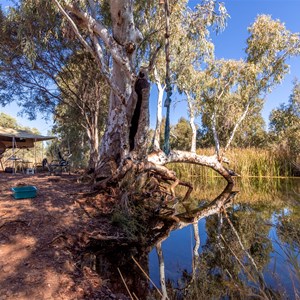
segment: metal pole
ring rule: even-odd
[[[37,141],[35,137],[34,148],[34,169],[36,169],[36,164],[37,166],[36,161],[36,141]]]
[[[12,154],[13,162],[13,174],[16,174],[16,164],[15,149],[15,137],[13,137],[12,140],[12,148],[13,156]]]

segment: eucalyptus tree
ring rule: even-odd
[[[103,129],[107,114],[109,87],[105,82],[98,69],[92,61],[90,54],[82,50],[82,46],[73,40],[72,36],[66,29],[60,27],[61,23],[54,10],[50,6],[46,12],[42,3],[38,4],[30,1],[22,1],[19,6],[14,8],[7,16],[2,15],[1,26],[3,37],[0,44],[0,60],[1,64],[0,75],[0,84],[2,88],[0,94],[0,100],[4,105],[15,100],[23,107],[23,111],[28,114],[30,118],[34,118],[37,111],[47,114],[51,112],[56,116],[55,120],[60,120],[64,111],[67,118],[67,112],[73,112],[68,114],[68,118],[77,116],[71,121],[80,125],[86,132],[90,149],[90,160],[89,167],[94,169],[99,157],[99,143],[100,133]],[[35,24],[35,26],[29,26],[29,22]],[[64,107],[64,109],[57,109],[57,106]],[[74,110],[78,111],[79,115],[74,114]]]
[[[178,121],[178,123],[171,127],[171,137],[170,142],[171,146],[173,149],[184,150],[189,151],[191,147],[192,137],[192,131],[189,123],[185,118],[181,117]]]
[[[190,106],[193,105],[195,112],[192,113],[201,114],[202,123],[208,125],[212,134],[215,146],[215,153],[221,161],[220,152],[220,138],[219,140],[220,129],[224,129],[230,121],[236,117],[237,113],[239,98],[235,95],[234,95],[239,78],[240,70],[244,65],[243,61],[229,60],[220,59],[222,60],[211,59],[207,64],[204,70],[199,71],[191,69],[189,73],[186,76],[184,83],[187,87],[186,89],[189,93],[188,101]]]
[[[214,141],[216,154],[219,160],[223,159],[225,153],[228,149],[246,117],[252,114],[256,114],[262,108],[262,100],[267,93],[271,91],[273,87],[280,83],[289,69],[286,62],[288,58],[294,55],[299,55],[300,51],[299,35],[292,33],[285,28],[284,24],[277,20],[272,20],[270,16],[260,15],[249,29],[250,36],[247,41],[247,46],[246,51],[247,57],[243,60],[212,60],[203,71],[201,71],[197,77],[202,79],[196,89],[198,108],[201,113],[203,123],[210,128]],[[222,145],[220,142],[220,134],[222,137]]]
[[[68,43],[64,39],[62,35],[57,29],[57,21],[54,15],[48,9],[47,13],[40,7],[33,8],[30,2],[21,2],[17,7],[11,8],[7,14],[2,14],[1,22],[0,59],[0,99],[2,106],[15,101],[31,119],[34,119],[37,111],[47,113],[52,112],[55,106],[60,100],[60,93],[57,89],[56,76],[73,52],[72,48],[76,44]]]
[[[175,185],[181,183],[173,172],[169,171],[164,165],[170,162],[189,162],[211,167],[231,182],[232,178],[229,172],[222,164],[222,155],[202,156],[193,153],[173,150],[168,153],[157,151],[147,155],[148,113],[149,84],[147,80],[147,68],[142,68],[138,74],[139,62],[137,58],[137,50],[143,41],[143,36],[137,26],[145,14],[145,9],[140,9],[143,5],[128,0],[120,1],[110,1],[108,7],[104,5],[108,2],[94,1],[80,1],[76,2],[59,0],[47,1],[28,1],[23,1],[36,13],[36,7],[43,7],[43,11],[55,10],[61,14],[53,13],[60,20],[63,27],[75,41],[79,41],[95,60],[95,65],[110,87],[109,109],[105,132],[102,141],[100,151],[100,159],[96,172],[99,179],[107,178],[106,182],[120,180],[128,172],[135,176],[139,173],[145,171],[151,171],[162,177],[173,180]],[[250,73],[245,72],[245,81],[243,93],[249,96],[242,99],[252,99],[252,102],[246,102],[245,109],[247,114],[250,105],[257,96],[279,81],[287,69],[284,62],[289,55],[295,54],[295,49],[299,42],[299,38],[287,31],[279,22],[271,21],[269,17],[260,18],[261,22],[256,22],[256,27],[252,27],[247,51],[249,58],[247,62]],[[208,4],[216,2],[212,0],[203,1],[198,10],[205,20],[210,10]],[[250,91],[248,87],[257,83],[259,81],[259,86]],[[236,123],[238,125],[243,118],[244,112]],[[229,141],[225,147],[229,145],[233,138],[229,138]],[[236,125],[233,129],[234,134],[237,129]],[[169,1],[165,0],[165,8]],[[195,27],[195,33],[200,31]],[[256,45],[260,45],[257,52]],[[272,38],[268,38],[271,32]]]
[[[276,145],[276,148],[283,150],[296,162],[297,160],[299,163],[300,143],[300,85],[299,81],[295,80],[293,84],[293,89],[287,104],[282,104],[277,108],[272,111],[269,118],[270,122],[270,136],[272,140],[271,143]]]
[[[59,73],[58,84],[59,90],[62,91],[61,95],[62,101],[57,106],[55,110],[55,120],[59,122],[61,126],[65,128],[64,132],[70,132],[70,128],[75,124],[80,126],[87,136],[89,147],[89,161],[88,168],[94,171],[99,158],[99,140],[104,131],[108,108],[109,87],[102,77],[100,72],[95,68],[90,56],[85,53],[78,53],[73,55]],[[67,123],[69,128],[66,128]]]
[[[9,128],[18,129],[20,127],[16,119],[7,114],[1,112],[0,115],[0,126],[5,128]]]
[[[169,154],[159,151],[147,155],[148,111],[149,84],[147,80],[147,71],[144,67],[138,74],[136,56],[137,50],[143,39],[141,32],[137,27],[137,20],[143,19],[144,11],[136,11],[137,4],[131,1],[109,1],[109,8],[110,23],[105,24],[104,19],[101,14],[104,10],[100,2],[91,1],[74,3],[70,1],[63,1],[53,0],[52,2],[60,12],[63,20],[71,27],[76,37],[95,59],[95,64],[99,65],[99,70],[106,79],[111,89],[109,110],[106,128],[102,141],[100,151],[100,160],[97,170],[98,178],[119,179],[130,171],[136,175],[137,166],[142,162],[144,167],[137,170],[149,170],[179,183],[175,174],[163,166],[169,162],[186,162],[199,164],[211,167],[224,176],[228,181],[232,181],[231,176],[216,157],[199,156],[192,153],[173,150]],[[203,14],[205,20],[205,12],[209,13],[209,7],[199,6],[199,14]],[[106,64],[104,57],[106,53],[110,53],[110,64]],[[215,3],[214,1],[205,1],[205,3]]]
[[[236,132],[233,140],[231,144],[231,147],[243,148],[247,147],[251,147],[262,148],[267,146],[268,142],[268,135],[266,131],[266,125],[261,113],[262,103],[251,109],[248,115],[240,125]],[[204,117],[201,120],[201,126],[197,132],[197,147],[212,147],[215,145],[212,132],[210,128],[210,119],[208,116]],[[224,122],[225,126],[223,127],[218,127],[218,137],[221,145],[224,145],[228,139],[228,135],[229,136],[234,125],[234,120],[229,118]]]
[[[289,67],[287,63],[287,58],[300,54],[300,44],[299,33],[293,33],[286,29],[284,24],[277,20],[272,20],[270,16],[264,15],[260,15],[249,29],[250,36],[247,41],[246,55],[247,55],[245,68],[241,68],[241,79],[239,93],[243,109],[237,120],[230,136],[224,148],[224,152],[228,149],[240,124],[244,120],[251,109],[255,109],[259,103],[260,99],[265,97],[267,93],[271,92],[276,85],[280,84],[284,77],[289,72]]]
[[[197,103],[199,100],[199,94],[203,87],[204,82],[205,78],[203,71],[197,70],[193,64],[190,64],[188,68],[187,68],[181,73],[177,83],[178,89],[185,94],[188,107],[189,121],[192,132],[191,136],[190,151],[196,153],[197,132],[197,128],[195,123],[195,119],[200,113],[199,106],[197,109]]]
[[[217,31],[224,28],[225,21],[228,15],[225,8],[222,3],[217,4],[213,1],[202,1],[193,10],[188,6],[186,1],[175,1],[171,9],[170,20],[170,68],[171,74],[170,82],[174,89],[181,87],[180,83],[185,72],[193,65],[197,67],[204,61],[213,54],[213,45],[209,38],[209,28]],[[162,84],[166,75],[163,53],[160,51],[155,65],[154,80],[158,89],[157,118],[155,133],[153,141],[153,149],[159,150],[160,125],[162,118],[162,101],[164,92],[166,88],[166,84]],[[191,121],[191,125],[193,132],[193,137],[196,135],[195,125]],[[189,104],[189,112],[192,117],[193,111]],[[193,145],[195,145],[195,139],[193,138]],[[195,152],[194,146],[191,152]]]

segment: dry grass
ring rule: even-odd
[[[230,169],[232,169],[243,177],[287,177],[291,176],[291,162],[289,158],[280,153],[269,150],[253,148],[236,148],[226,152],[226,156],[230,161]],[[172,169],[176,171],[178,175],[183,177],[192,176],[201,176],[201,178],[210,178],[219,175],[211,169],[199,166],[187,164],[171,164]],[[213,155],[215,151],[211,148],[206,149],[198,149],[197,153],[201,155]]]

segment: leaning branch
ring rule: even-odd
[[[89,52],[95,57],[93,49],[90,46],[85,40],[81,34],[77,26],[70,16],[69,15],[65,10],[60,4],[58,1],[59,0],[53,0],[62,14],[64,15],[70,24],[73,29],[73,30],[75,34],[79,39],[80,41]]]
[[[242,122],[245,118],[248,112],[250,106],[250,102],[251,102],[250,100],[247,104],[245,109],[243,113],[239,118],[236,123],[233,129],[230,137],[224,149],[223,155],[226,151],[227,151],[233,139],[238,128]]]
[[[168,163],[186,163],[197,164],[202,166],[206,166],[211,168],[222,176],[226,179],[228,183],[233,183],[233,180],[229,170],[226,169],[218,159],[219,158],[215,155],[212,156],[198,155],[195,153],[184,151],[175,150],[171,150],[168,155],[161,151],[157,151],[149,154],[147,160],[157,165],[161,165],[162,166]]]

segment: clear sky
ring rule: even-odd
[[[282,22],[284,22],[287,29],[293,32],[300,32],[300,0],[225,0],[224,2],[230,16],[227,27],[220,35],[212,37],[215,43],[215,53],[218,58],[232,58],[236,59],[245,57],[246,40],[248,36],[247,27],[254,22],[257,15],[262,14],[266,14],[271,15],[273,19],[278,19]],[[292,82],[295,77],[300,78],[300,56],[287,61],[290,65],[290,72],[285,78],[282,84],[276,88],[274,90],[270,95],[267,95],[263,111],[263,118],[268,119],[270,113],[273,108],[278,106],[281,102],[287,102],[292,89]],[[198,3],[195,0],[189,2],[192,4]]]
[[[295,33],[300,31],[300,0],[222,0],[230,16],[228,20],[225,30],[217,35],[212,34],[211,37],[215,45],[215,54],[217,58],[234,59],[239,59],[245,57],[246,40],[248,36],[247,28],[253,23],[258,15],[263,14],[271,15],[273,19],[278,19],[282,22],[284,22],[287,29]],[[269,114],[274,108],[278,107],[280,103],[287,102],[292,89],[292,82],[296,77],[300,80],[300,57],[289,59],[290,72],[285,78],[282,84],[273,89],[272,93],[267,95],[262,113],[262,115],[268,125]],[[186,105],[180,102],[171,113],[172,123],[176,123],[178,119],[182,115],[186,117]],[[189,4],[192,8],[201,1],[195,0],[190,0]],[[152,127],[155,121],[151,117]],[[154,109],[152,108],[150,113],[154,114]]]
[[[246,40],[248,36],[247,28],[253,23],[257,15],[262,14],[267,14],[285,23],[286,27],[293,32],[300,32],[300,0],[223,0],[230,16],[226,29],[217,36],[211,35],[215,45],[216,58],[226,58],[239,59],[245,57],[244,50],[246,46]],[[287,102],[292,88],[292,82],[295,77],[300,78],[300,57],[290,59],[289,63],[291,66],[290,72],[285,78],[282,84],[273,90],[271,94],[267,95],[263,111],[263,118],[267,121],[270,113],[273,108],[278,107],[279,103]],[[29,121],[16,115],[20,109],[15,105],[11,105],[5,108],[0,107],[0,112],[5,112],[17,118],[18,122],[24,125],[38,128],[43,134],[51,127],[51,123],[46,123],[39,115],[37,121]],[[154,127],[155,121],[156,87],[152,87],[150,103],[151,127]],[[172,111],[172,123],[176,122],[181,115],[186,116],[186,108],[185,104],[181,102]],[[190,0],[189,5],[193,7],[200,1],[194,0]],[[4,0],[0,0],[3,8],[8,1]]]

